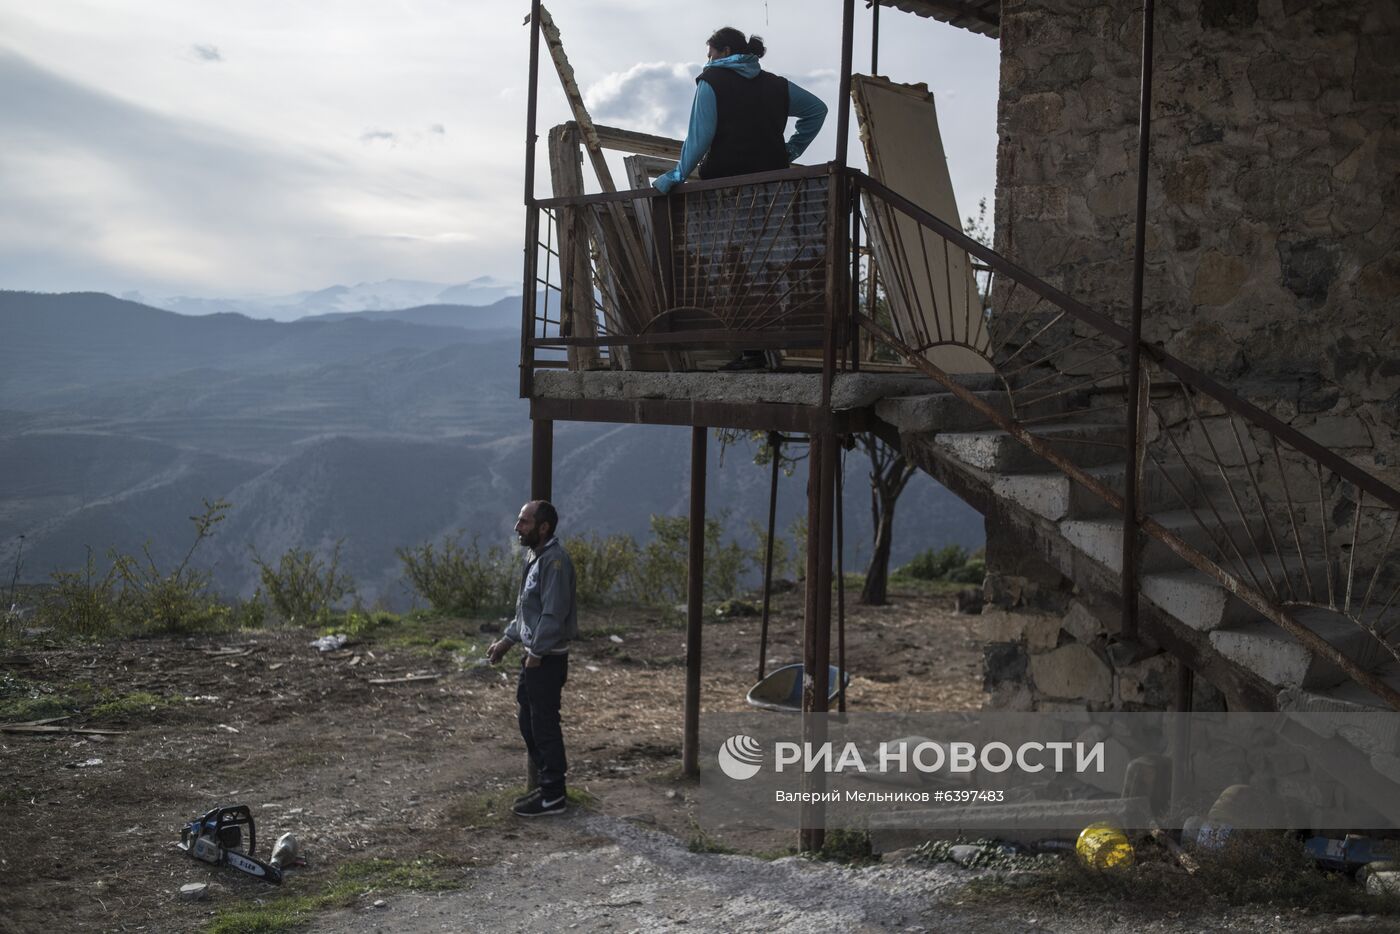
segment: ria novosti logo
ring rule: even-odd
[[[760,771],[763,759],[762,747],[756,739],[744,734],[739,734],[731,737],[722,744],[717,756],[720,768],[727,777],[740,781],[750,779]]]

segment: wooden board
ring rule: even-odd
[[[904,215],[867,196],[865,206],[872,247],[893,315],[896,333],[911,346],[938,343],[925,351],[925,358],[948,373],[985,373],[993,370],[982,354],[991,348],[983,307],[969,255]],[[933,95],[925,84],[901,85],[880,77],[857,75],[852,77],[852,95],[871,176],[958,229],[962,229],[939,129]]]

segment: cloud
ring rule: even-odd
[[[446,131],[444,125],[440,123],[433,123],[428,128],[429,132],[436,135],[445,135]]]
[[[255,140],[200,121],[162,114],[57,75],[16,54],[0,49],[0,190],[0,281],[6,288],[183,291],[215,288],[226,290],[257,281],[264,289],[341,280],[358,268],[393,262],[407,275],[430,279],[457,251],[480,210],[464,189],[413,169],[358,163],[346,157]],[[412,252],[385,250],[384,232],[419,238]]]
[[[223,57],[217,46],[210,44],[196,44],[191,45],[191,49],[197,59],[206,62],[220,62],[224,61]]]
[[[362,143],[387,142],[390,146],[394,145],[397,139],[397,134],[391,131],[380,129],[370,129],[362,133],[359,138]]]
[[[637,131],[653,133],[680,139],[685,137],[695,86],[696,65],[656,62],[636,64],[625,71],[611,73],[590,86],[585,93],[585,99],[594,118],[601,123]]]

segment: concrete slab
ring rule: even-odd
[[[1001,431],[977,431],[961,433],[942,433],[934,441],[954,457],[975,468],[1003,474],[1048,472],[1051,465],[1009,434]],[[1033,434],[1047,441],[1054,451],[1082,467],[1096,467],[1122,460],[1126,456],[1121,445],[1123,438],[1123,426],[1078,422],[1042,425],[1033,429]]]
[[[581,371],[539,370],[535,372],[535,396],[556,399],[596,399],[619,400],[662,399],[672,400],[813,405],[820,404],[822,376],[818,373],[777,373],[762,371],[712,372]],[[832,407],[839,410],[868,407],[887,397],[936,394],[943,391],[941,385],[920,374],[853,373],[836,375],[832,387]],[[959,377],[959,382],[975,390],[987,391],[994,387],[994,378],[979,376]]]

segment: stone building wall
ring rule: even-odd
[[[1400,485],[1400,53],[1400,3],[1395,0],[1162,0],[1158,3],[1145,291],[1144,336],[1392,483]],[[996,248],[1089,305],[1126,323],[1131,291],[1141,29],[1141,5],[1100,0],[1003,0]]]
[[[1400,53],[1400,0],[1157,0],[1143,336],[1394,486],[1400,486]],[[1091,307],[1126,325],[1131,301],[1141,45],[1141,4],[1098,0],[1002,0],[996,249]],[[1120,671],[1106,647],[1113,616],[1013,557],[1016,545],[988,520],[989,612],[1011,611],[1002,640],[987,649],[989,706],[1017,709],[1087,704],[1094,709],[1161,707],[1170,663],[1163,657]],[[1159,447],[1170,434],[1192,459],[1221,450],[1231,470],[1248,467],[1274,510],[1284,496],[1282,471],[1295,474],[1290,495],[1296,497],[1312,466],[1284,451],[1277,476],[1265,475],[1266,439],[1244,436],[1240,454],[1223,410],[1202,401],[1203,423],[1192,429],[1182,398],[1154,401],[1147,437]],[[1356,495],[1343,484],[1328,484],[1326,508],[1309,507],[1347,530]],[[1395,515],[1375,511],[1365,511],[1358,555],[1383,538]],[[999,284],[992,308],[1004,308],[1010,290]]]

